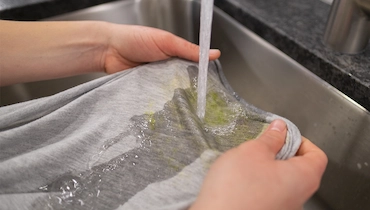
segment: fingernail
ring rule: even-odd
[[[282,120],[274,120],[270,125],[270,129],[273,130],[277,131],[282,132],[286,129],[286,123]]]

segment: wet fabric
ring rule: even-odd
[[[202,122],[196,115],[196,104],[197,64],[179,59],[172,59],[145,65],[94,80],[52,96],[0,108],[0,209],[166,209],[187,209],[195,200],[204,177],[213,161],[223,152],[248,140],[258,137],[272,120],[282,117],[262,111],[237,97],[224,77],[218,62],[212,62],[209,67],[205,118]],[[276,159],[285,159],[294,155],[298,149],[301,139],[298,129],[289,121],[284,119],[288,124],[288,133],[285,144]]]

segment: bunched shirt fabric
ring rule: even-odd
[[[223,152],[244,142],[259,136],[273,119],[284,119],[289,126],[285,144],[276,159],[286,159],[293,156],[297,151],[301,142],[301,138],[298,128],[288,120],[256,108],[238,97],[227,82],[217,61],[210,63],[207,86],[207,102],[205,119],[201,120],[196,116],[196,89],[198,68],[196,63],[174,58],[168,60],[148,64],[97,79],[51,96],[0,108],[0,209],[113,209],[186,209],[195,201],[205,175],[213,161]]]

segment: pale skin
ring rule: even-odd
[[[198,61],[199,48],[198,46],[168,32],[161,30],[147,27],[126,25],[119,25],[110,23],[94,21],[64,22],[26,22],[0,21],[0,85],[3,86],[20,83],[64,77],[94,72],[100,72],[113,73],[123,70],[148,62],[163,60],[172,57],[178,57],[193,61]],[[220,55],[220,50],[210,50],[210,60],[217,59]]]
[[[172,57],[178,57],[196,62],[199,58],[199,47],[185,40],[170,33],[157,29],[139,26],[120,25],[103,22],[90,21],[76,22],[26,22],[0,21],[0,86],[65,77],[94,72],[105,72],[109,74],[131,68],[144,63],[163,60]],[[323,151],[302,136],[303,142],[296,156],[287,160],[275,160],[276,155],[283,145],[287,129],[284,121],[278,120],[273,122],[263,135],[257,139],[244,143],[237,147],[228,151],[219,157],[211,167],[206,177],[197,200],[191,207],[192,210],[204,209],[267,210],[296,210],[301,208],[304,203],[318,188],[327,163],[327,158]],[[211,50],[209,59],[214,60],[220,56],[220,50]]]
[[[202,210],[206,209],[219,210],[227,209],[240,210],[301,210],[304,204],[313,194],[318,188],[328,160],[324,152],[307,139],[302,136],[302,143],[295,157],[285,160],[275,160],[276,155],[283,145],[287,131],[286,124],[280,120],[275,120],[258,139],[246,142],[237,147],[230,150],[219,157],[211,167],[206,177],[198,197],[190,210]]]

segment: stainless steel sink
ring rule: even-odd
[[[370,113],[349,98],[319,78],[287,56],[235,21],[216,7],[215,9],[212,37],[212,48],[218,48],[223,52],[220,60],[227,78],[232,86],[239,95],[247,101],[263,109],[283,116],[293,121],[300,129],[303,135],[310,139],[326,152],[329,158],[328,167],[319,190],[305,205],[306,210],[334,209],[339,210],[355,210],[370,209]],[[187,0],[126,0],[105,4],[53,18],[49,20],[101,20],[124,24],[136,24],[156,27],[170,31],[193,42],[197,42],[199,27],[199,2]],[[101,76],[101,74],[88,75],[64,79],[24,84],[1,88],[1,104],[4,105],[49,95]]]

